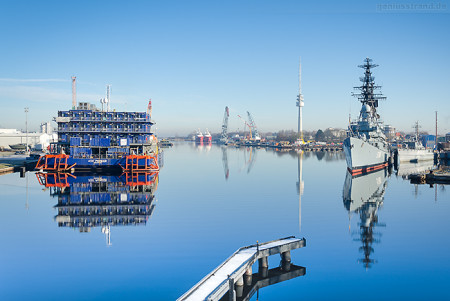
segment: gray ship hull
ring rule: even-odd
[[[388,150],[373,144],[373,142],[369,143],[369,142],[359,138],[353,137],[349,137],[344,140],[343,147],[349,172],[353,175],[356,175],[370,172],[381,169],[387,166],[388,164],[389,153]]]
[[[433,150],[429,149],[398,149],[398,162],[402,162],[427,161],[434,160],[434,155]]]

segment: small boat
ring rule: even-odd
[[[160,142],[160,146],[163,147],[169,147],[173,146],[173,143],[171,142],[167,139],[161,139]]]
[[[26,150],[27,145],[24,143],[21,143],[17,144],[12,144],[8,146],[13,150]]]

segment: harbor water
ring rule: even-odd
[[[29,171],[23,179],[17,173],[0,176],[0,300],[175,300],[241,247],[290,236],[305,237],[307,246],[291,252],[292,263],[306,268],[304,275],[262,288],[250,300],[270,300],[399,300],[450,299],[447,283],[450,278],[450,218],[450,194],[446,185],[413,185],[399,175],[382,170],[370,175],[353,178],[348,174],[343,152],[279,152],[272,149],[241,148],[218,146],[197,146],[193,143],[181,142],[164,151],[164,165],[158,174],[144,180],[148,185],[131,184],[125,175],[78,175],[69,178],[69,185],[51,186],[48,178],[44,184],[39,174]],[[280,256],[270,256],[269,269],[280,265]],[[117,205],[95,207],[95,202]]]

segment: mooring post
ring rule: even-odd
[[[235,289],[236,293],[236,297],[238,297],[238,298],[242,297],[243,293],[244,281],[243,277],[240,277],[236,282]]]
[[[20,167],[20,176],[21,178],[25,177],[26,171],[26,167],[24,166],[22,167]]]
[[[229,292],[229,301],[236,301],[236,294],[234,286],[234,279],[232,278],[228,275],[229,289],[228,294]]]
[[[267,257],[263,257],[258,260],[259,265],[259,269],[258,272],[260,276],[261,277],[266,278],[268,274],[268,257],[266,256]]]
[[[252,266],[251,266],[245,271],[244,276],[244,283],[246,286],[250,286],[252,283]]]
[[[282,265],[282,267],[283,271],[288,271],[290,270],[291,262],[291,256],[290,251],[288,251],[281,253]]]

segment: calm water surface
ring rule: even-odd
[[[292,251],[292,263],[306,267],[306,274],[259,290],[259,300],[347,300],[450,299],[447,283],[450,278],[450,218],[450,200],[448,187],[415,186],[393,174],[389,176],[383,171],[367,176],[353,179],[347,175],[343,153],[281,153],[263,149],[199,147],[182,142],[165,151],[163,169],[149,186],[126,186],[123,178],[102,176],[90,177],[78,176],[64,191],[40,185],[35,173],[27,173],[26,178],[20,178],[18,173],[0,176],[0,300],[125,300],[130,299],[175,300],[240,247],[293,235],[307,238],[306,248]],[[68,197],[74,203],[88,197],[97,202],[108,201],[109,194],[123,204],[114,210],[131,210],[114,221],[103,218],[100,212],[90,214],[98,217],[98,226],[83,227],[83,220],[63,218],[70,211],[77,215],[81,209],[64,207]],[[279,266],[279,255],[268,258],[270,267]],[[108,228],[100,225],[111,223],[108,242]]]

